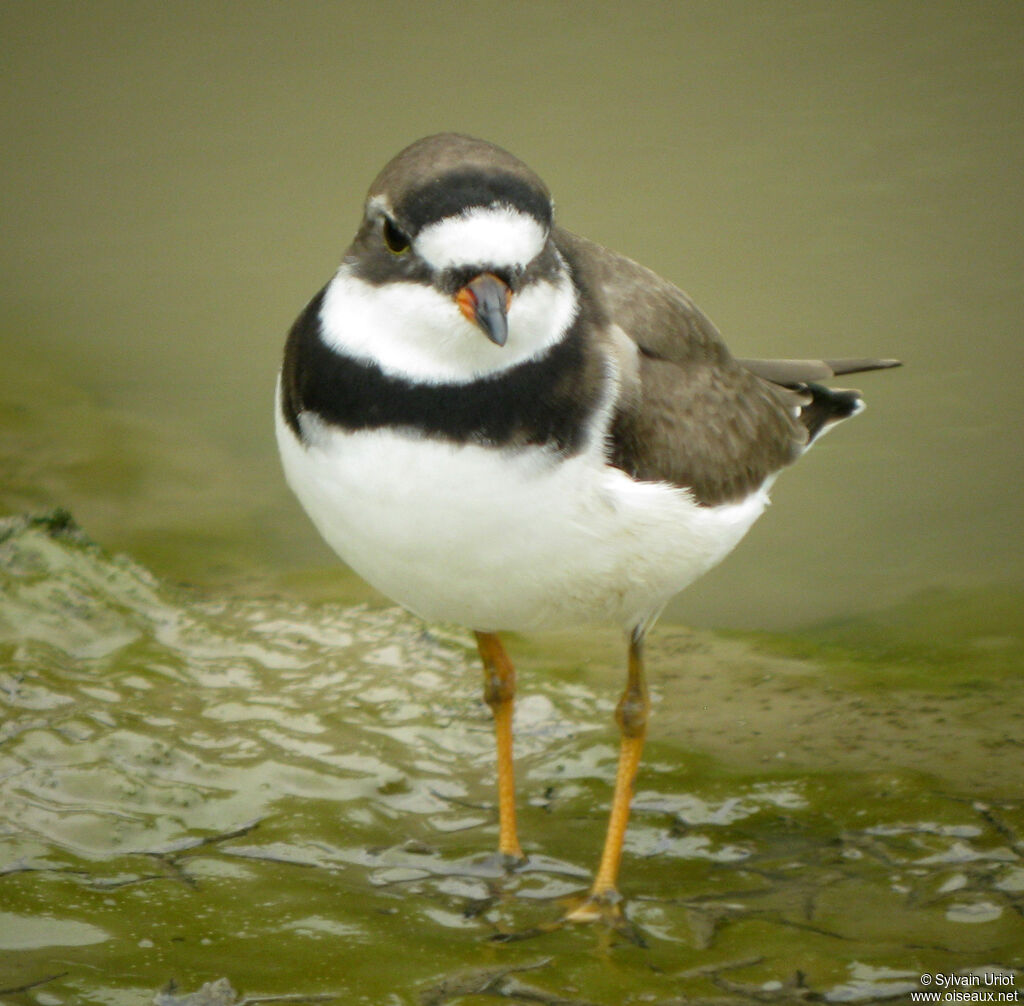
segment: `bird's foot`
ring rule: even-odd
[[[518,872],[527,866],[529,862],[528,857],[520,851],[518,853],[498,852],[496,857],[506,873],[513,873]]]
[[[521,871],[529,862],[528,857],[520,851],[518,854],[498,851],[486,856],[480,865],[487,870],[499,874],[510,875]]]
[[[564,921],[571,923],[587,923],[600,922],[614,928],[620,928],[625,918],[622,908],[622,896],[614,889],[596,893],[592,892],[575,903],[565,914]]]
[[[615,889],[597,893],[593,892],[572,904],[561,920],[561,925],[586,924],[598,924],[603,934],[603,939],[624,939],[642,948],[648,947],[641,930],[626,916],[621,895]]]

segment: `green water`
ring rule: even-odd
[[[499,993],[519,1003],[675,1003],[726,994],[739,1001],[807,996],[865,1002],[902,994],[925,972],[1024,968],[1024,807],[1019,794],[1021,697],[997,678],[962,689],[964,666],[933,664],[933,682],[922,690],[910,668],[878,701],[867,684],[829,673],[828,656],[780,655],[787,646],[816,647],[812,640],[739,639],[671,629],[659,634],[650,656],[656,713],[624,857],[627,929],[558,926],[566,899],[585,890],[599,850],[617,751],[611,713],[621,676],[613,634],[514,642],[522,674],[516,725],[520,805],[528,867],[508,876],[494,863],[493,742],[471,640],[462,632],[425,629],[398,610],[200,595],[169,587],[126,558],[111,558],[63,523],[13,520],[0,529],[0,704],[0,990],[3,1004],[144,1004],[173,980],[182,994],[222,978],[246,996],[325,996],[342,1004],[486,1003]],[[909,729],[891,721],[897,708],[920,720]],[[957,717],[977,716],[976,730],[950,730]],[[1024,645],[1020,621],[1006,650]]]

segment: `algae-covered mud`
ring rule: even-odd
[[[469,636],[425,626],[397,610],[187,593],[167,586],[127,558],[108,556],[59,515],[4,522],[0,542],[0,1004],[182,1005],[293,1002],[482,1006],[491,1002],[607,1005],[902,1000],[944,975],[998,994],[1024,984],[1024,832],[1020,618],[1001,595],[923,598],[894,618],[827,627],[801,638],[720,636],[668,627],[655,633],[649,653],[656,711],[626,851],[623,882],[628,923],[621,931],[559,925],[564,899],[584,890],[600,847],[617,749],[611,713],[620,686],[622,642],[610,631],[511,641],[521,669],[516,743],[527,867],[507,876],[489,855],[496,838],[491,728]],[[973,603],[970,631],[955,631],[955,615]]]

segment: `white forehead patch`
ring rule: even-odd
[[[507,206],[495,205],[488,207],[475,207],[456,217],[448,217],[426,227],[416,236],[414,243],[415,251],[436,270],[459,266],[524,267],[540,253],[547,239],[547,232],[535,218]]]

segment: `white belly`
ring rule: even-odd
[[[287,481],[324,538],[346,563],[378,590],[427,620],[455,622],[480,631],[526,631],[608,620],[629,628],[656,615],[671,597],[721,560],[745,534],[767,504],[766,486],[740,503],[708,508],[697,506],[687,492],[656,483],[636,483],[592,453],[563,460],[542,449],[505,451],[475,446],[458,446],[392,430],[350,433],[318,428],[311,447],[301,444],[277,411],[277,435]]]

